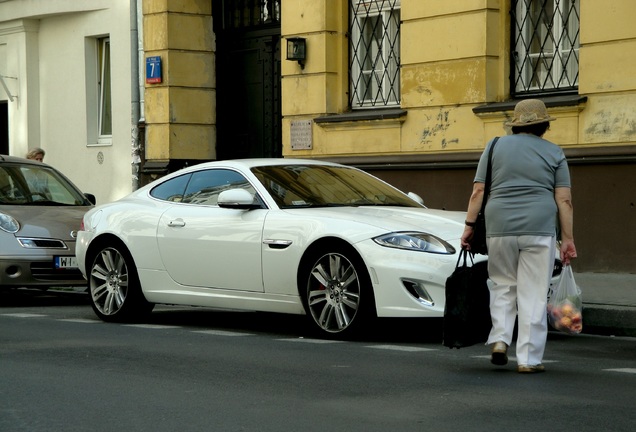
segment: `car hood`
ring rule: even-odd
[[[298,212],[299,216],[306,216],[328,218],[340,220],[345,220],[370,225],[390,232],[401,231],[415,231],[433,234],[445,240],[451,240],[460,238],[463,231],[466,213],[459,211],[449,211],[420,208],[387,207],[375,206],[362,206],[358,207],[344,207],[297,209],[285,210],[294,213]]]
[[[0,211],[13,216],[20,223],[20,230],[14,235],[22,237],[51,238],[66,240],[72,240],[75,238],[71,235],[71,231],[77,232],[80,227],[83,215],[92,207],[88,206],[1,206]]]

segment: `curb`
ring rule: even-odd
[[[589,304],[583,303],[583,334],[589,334],[636,337],[636,307],[595,304]]]

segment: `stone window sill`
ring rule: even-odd
[[[539,98],[544,102],[547,108],[563,108],[569,111],[568,107],[576,109],[580,111],[584,108],[580,105],[584,105],[587,100],[587,96],[575,95],[568,95],[564,96],[543,97]],[[490,103],[478,106],[472,109],[477,116],[486,116],[496,114],[500,114],[507,111],[514,111],[514,107],[521,99],[502,102]]]
[[[365,110],[353,111],[341,114],[327,115],[315,118],[313,122],[322,127],[327,127],[348,122],[369,121],[383,121],[387,120],[391,122],[396,121],[403,122],[407,114],[406,110],[399,108],[387,108],[389,109]]]

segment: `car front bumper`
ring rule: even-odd
[[[51,256],[34,258],[22,256],[3,256],[0,260],[0,288],[32,287],[45,288],[52,286],[83,286],[87,284],[86,280],[81,273],[78,268],[56,268],[54,257],[52,254]]]

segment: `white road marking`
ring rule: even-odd
[[[613,369],[604,369],[604,371],[611,372],[616,372],[625,373],[636,374],[636,368],[617,368]]]
[[[179,326],[162,325],[150,324],[127,324],[123,326],[130,327],[140,328],[151,329],[163,329],[182,328]]]
[[[101,323],[103,322],[99,320],[81,319],[58,319],[57,321],[67,322],[84,323]]]
[[[551,363],[557,363],[561,361],[556,360],[548,360],[544,359],[543,362],[544,364]],[[490,355],[484,355],[482,356],[472,356],[472,358],[490,359]],[[517,358],[512,356],[508,356],[509,363],[510,362],[516,362],[517,360]]]
[[[45,317],[48,315],[41,314],[21,313],[12,313],[10,314],[3,314],[3,316],[15,317],[20,318],[32,318],[41,317]]]
[[[191,331],[194,333],[199,333],[212,335],[221,336],[231,336],[229,337],[238,336],[252,336],[252,334],[246,333],[235,332],[218,330],[204,330],[200,331]]]
[[[390,350],[408,352],[416,352],[435,351],[439,351],[439,349],[427,348],[407,346],[391,345],[373,345],[371,346],[365,346],[368,348],[377,349]]]
[[[288,339],[285,338],[281,339],[275,339],[279,341],[290,342],[299,342],[303,343],[322,344],[338,343],[342,343],[342,341],[330,340],[317,339],[307,338],[300,338]]]

